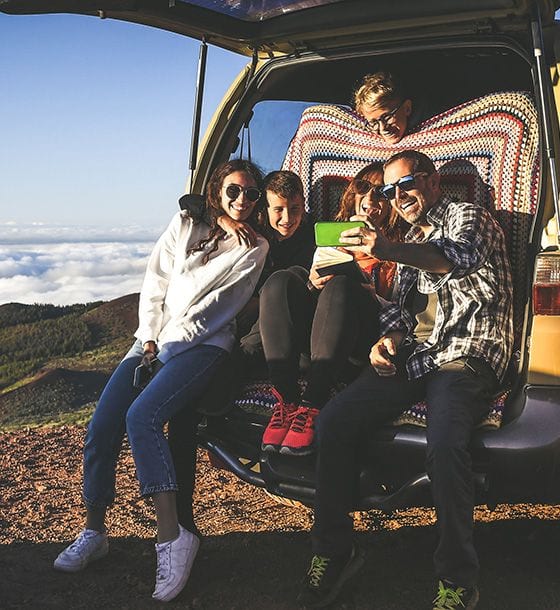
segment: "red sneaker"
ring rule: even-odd
[[[292,418],[290,429],[285,436],[280,449],[280,454],[296,455],[301,456],[313,453],[314,425],[315,419],[319,413],[318,409],[306,406],[299,406]]]
[[[285,403],[281,395],[273,388],[271,391],[277,400],[274,410],[269,423],[263,434],[262,443],[261,447],[263,451],[270,452],[278,451],[290,427],[297,408],[295,404],[291,403]]]

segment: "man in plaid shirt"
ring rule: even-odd
[[[509,363],[513,343],[512,284],[503,231],[488,211],[474,204],[451,202],[441,196],[440,178],[431,159],[416,151],[401,151],[389,159],[384,165],[384,183],[381,192],[411,227],[404,243],[392,243],[371,226],[345,231],[343,240],[374,256],[399,263],[393,303],[386,303],[381,312],[381,337],[370,351],[370,365],[358,378],[324,407],[318,419],[317,447],[318,451],[314,526],[312,532],[314,556],[299,597],[309,607],[326,605],[335,599],[345,581],[355,574],[364,562],[363,553],[353,545],[351,512],[356,488],[356,477],[360,468],[360,451],[374,428],[390,422],[412,404],[424,398],[427,402],[427,466],[439,525],[439,542],[433,559],[439,584],[433,609],[475,608],[479,597],[476,585],[479,565],[473,542],[474,485],[468,446],[473,429],[488,410]]]

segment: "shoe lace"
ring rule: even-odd
[[[269,427],[273,428],[285,426],[286,419],[289,423],[296,414],[296,411],[291,403],[286,404],[279,392],[278,392],[272,387],[271,392],[277,400],[273,413],[270,420]]]
[[[170,570],[171,560],[171,545],[169,544],[162,549],[157,551],[157,557],[156,580],[158,581],[167,579]]]
[[[80,534],[72,544],[68,547],[68,551],[78,554],[80,554],[90,545],[92,538],[94,538],[96,534],[84,531],[80,533]]]
[[[448,587],[441,581],[439,581],[437,597],[433,600],[434,606],[434,610],[454,610],[459,607],[466,607],[462,599],[462,595],[465,591],[465,589],[461,587]]]
[[[300,406],[296,412],[292,415],[293,419],[291,426],[291,430],[301,434],[305,429],[310,427],[313,423],[318,410],[308,407]]]
[[[315,555],[313,556],[310,568],[308,572],[308,581],[311,587],[319,587],[322,579],[330,561],[330,558],[322,556]]]

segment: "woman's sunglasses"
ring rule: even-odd
[[[246,199],[251,202],[255,202],[259,200],[261,196],[261,192],[258,188],[254,187],[242,187],[238,185],[234,184],[230,184],[225,188],[225,192],[228,198],[229,198],[233,201],[237,200],[241,193],[245,194]]]
[[[361,179],[354,179],[352,182],[352,188],[354,192],[359,195],[364,196],[369,193],[373,189],[374,191],[374,196],[380,196],[380,185],[376,185],[367,180]]]
[[[427,176],[428,172],[418,172],[412,175],[406,175],[402,177],[394,183],[387,184],[379,188],[379,191],[382,196],[389,200],[395,199],[397,186],[400,190],[407,191],[414,189],[416,185],[416,178],[420,176]]]

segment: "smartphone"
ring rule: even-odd
[[[365,223],[362,221],[352,221],[332,222],[328,221],[326,222],[318,222],[314,224],[315,234],[315,242],[317,246],[343,246],[345,243],[340,241],[340,235],[342,232],[355,227],[364,227]]]
[[[133,387],[138,388],[144,388],[163,365],[156,357],[151,362],[151,366],[146,366],[143,364],[138,365],[135,369],[134,373],[133,382]]]
[[[133,387],[138,388],[142,388],[146,386],[150,380],[151,376],[151,372],[149,368],[142,364],[140,364],[134,369]]]

